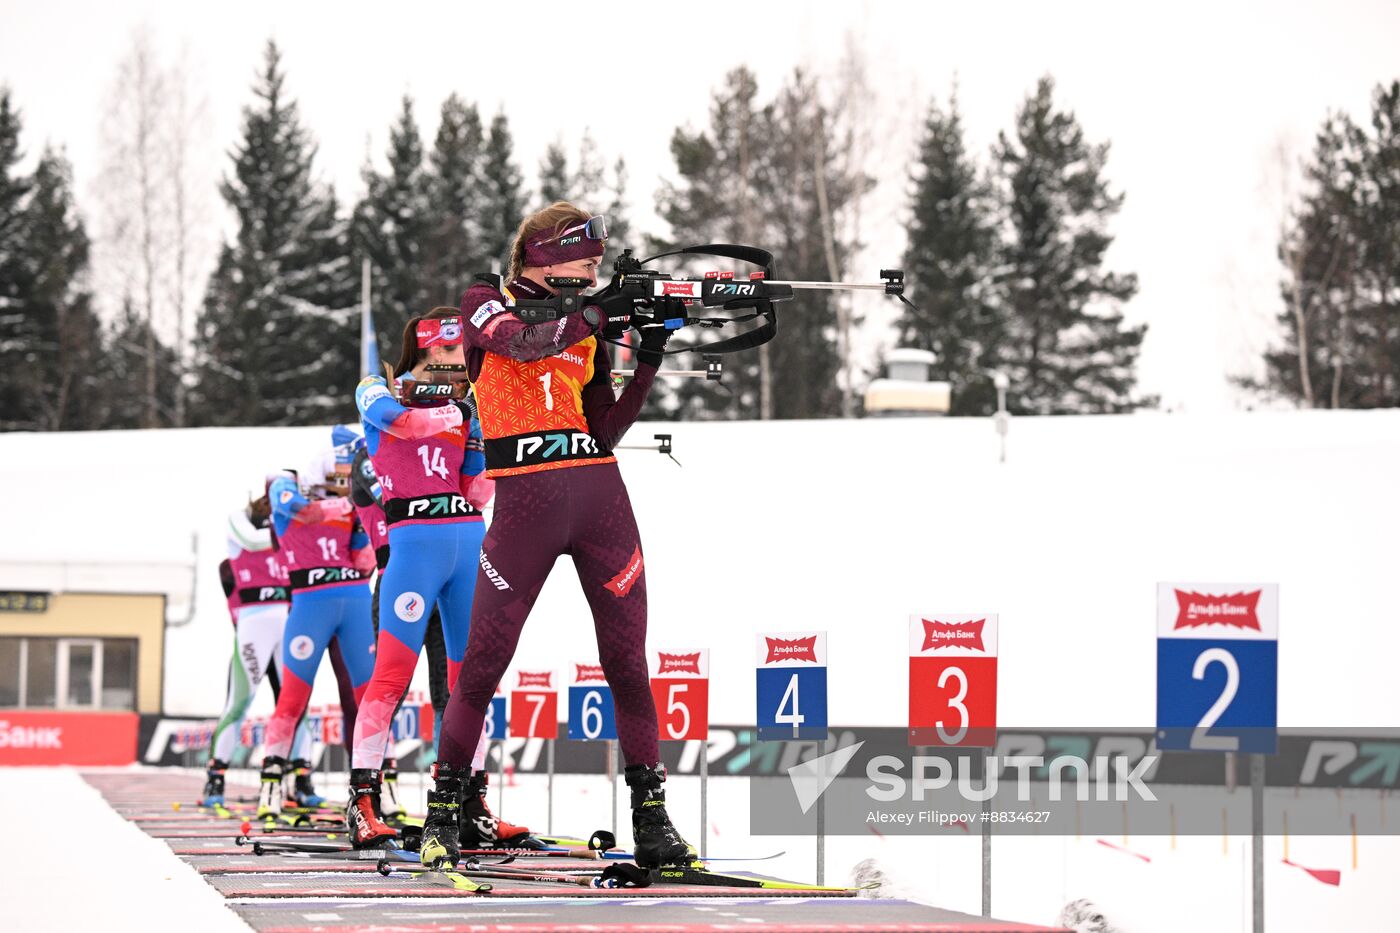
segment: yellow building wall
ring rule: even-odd
[[[159,595],[66,593],[49,595],[47,612],[0,612],[0,636],[134,638],[138,641],[137,666],[137,711],[141,713],[161,713],[165,622],[165,596]]]

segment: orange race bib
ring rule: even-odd
[[[591,436],[583,408],[582,391],[594,374],[595,337],[590,336],[553,356],[530,362],[523,362],[486,352],[474,388],[485,447],[487,465],[486,476],[493,478],[574,466],[610,462],[616,459]]]

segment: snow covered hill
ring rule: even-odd
[[[1288,726],[1379,726],[1393,723],[1400,698],[1390,667],[1400,640],[1391,583],[1400,515],[1400,411],[1019,418],[1012,423],[1005,465],[989,419],[932,419],[656,425],[638,423],[625,440],[636,445],[669,431],[682,467],[651,451],[619,452],[645,542],[653,648],[711,648],[713,722],[753,721],[753,633],[812,626],[831,631],[831,716],[834,723],[897,725],[906,717],[905,625],[909,612],[993,611],[1001,613],[1000,722],[1026,726],[1149,726],[1154,718],[1154,585],[1159,581],[1276,581],[1281,585],[1280,724]],[[0,561],[49,557],[134,560],[184,557],[195,533],[200,571],[194,621],[169,633],[164,700],[168,714],[213,714],[221,704],[229,626],[214,569],[224,552],[223,522],[271,468],[302,465],[330,434],[324,427],[0,435],[0,478],[7,490]],[[558,666],[595,659],[593,627],[569,561],[559,562],[527,626],[517,658],[522,667]],[[316,699],[334,700],[325,677]]]

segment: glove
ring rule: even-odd
[[[633,298],[619,290],[615,291],[610,287],[589,298],[589,303],[582,312],[584,317],[602,336],[612,339],[618,339],[625,333],[631,322],[635,306]]]
[[[462,493],[469,503],[478,510],[484,509],[494,495],[495,480],[488,478],[483,474],[469,476],[463,475],[459,482],[459,487]]]
[[[348,498],[335,497],[327,499],[322,499],[311,502],[295,514],[294,521],[303,524],[332,521],[343,518],[353,512],[353,504]]]
[[[643,329],[641,343],[636,355],[639,363],[646,364],[656,368],[660,367],[663,357],[663,352],[673,332],[664,326],[653,326]]]
[[[369,546],[352,552],[352,564],[360,572],[363,577],[368,578],[372,575],[377,565],[374,549]]]

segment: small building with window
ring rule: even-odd
[[[22,561],[0,560],[0,764],[113,764],[134,761],[138,715],[162,713],[167,623],[188,619],[193,580],[191,563]]]
[[[888,417],[945,414],[950,410],[950,383],[933,380],[930,375],[937,358],[932,352],[916,348],[896,348],[888,351],[884,359],[885,376],[872,380],[864,395],[864,414],[870,417]]]

